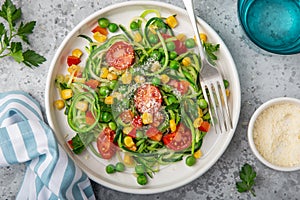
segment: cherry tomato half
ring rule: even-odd
[[[113,157],[117,149],[116,145],[113,142],[115,134],[115,131],[111,130],[110,128],[106,127],[99,135],[97,139],[97,148],[103,159],[109,159]]]
[[[134,50],[131,44],[121,41],[114,43],[109,49],[107,52],[106,56],[106,60],[109,65],[119,70],[123,70],[128,68],[133,64],[134,60]]]
[[[141,117],[138,115],[136,116],[134,116],[134,117],[131,123],[132,123],[132,125],[136,128],[141,128],[143,125]]]
[[[142,113],[146,113],[144,112],[150,113],[154,113],[158,111],[161,106],[162,100],[162,96],[158,88],[150,84],[144,84],[138,88],[135,94],[134,99],[135,105],[138,111]]]
[[[191,132],[184,124],[180,123],[181,124],[178,124],[175,132],[167,134],[163,136],[163,141],[166,146],[170,149],[178,151],[185,149],[191,145],[192,140],[192,136]]]
[[[132,121],[134,117],[134,115],[131,110],[127,110],[123,111],[120,115],[120,118],[123,122],[127,124],[131,122],[132,122]]]
[[[150,127],[147,131],[146,133],[147,137],[151,139],[152,140],[156,141],[160,141],[162,138],[162,133],[155,127]]]

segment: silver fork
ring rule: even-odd
[[[223,79],[219,69],[214,66],[210,62],[200,39],[199,32],[194,11],[193,0],[182,0],[185,6],[193,28],[198,46],[200,54],[201,60],[200,83],[204,98],[208,102],[209,106],[209,113],[211,117],[211,122],[214,128],[216,133],[220,133],[227,132],[232,128],[232,122],[228,105]]]

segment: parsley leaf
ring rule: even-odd
[[[33,66],[37,67],[37,66],[47,60],[42,56],[36,53],[36,52],[32,50],[28,50],[23,53],[24,60],[22,62],[29,67]]]
[[[215,44],[215,45],[211,43],[205,42],[203,42],[203,45],[204,47],[210,62],[213,64],[215,64],[215,62],[213,62],[219,58],[214,54],[219,50],[220,45],[219,44]]]
[[[239,176],[242,181],[238,182],[236,182],[236,187],[238,191],[238,192],[242,193],[243,192],[248,192],[248,191],[254,196],[256,196],[255,192],[253,188],[253,187],[255,183],[256,173],[252,167],[252,166],[246,163],[247,164],[244,164],[239,173]]]
[[[11,0],[5,0],[4,4],[1,6],[0,15],[7,23],[7,27],[4,23],[0,23],[0,59],[8,56],[12,57],[15,61],[19,63],[23,63],[29,67],[37,67],[41,64],[47,60],[44,57],[38,54],[34,51],[29,49],[25,51],[22,46],[22,42],[15,42],[15,38],[18,37],[23,41],[29,45],[28,35],[32,33],[37,22],[33,21],[26,23],[22,21],[20,23],[18,22],[21,18],[22,13],[20,8],[18,8],[13,4]],[[17,23],[20,25],[17,27]]]
[[[93,134],[89,133],[77,133],[72,139],[72,143],[73,149],[72,149],[75,154],[80,154],[84,149],[85,151],[86,146],[88,146],[95,138]]]
[[[22,21],[17,31],[17,35],[25,42],[29,44],[29,43],[27,35],[33,33],[33,29],[34,29],[36,23],[35,21],[31,21],[31,22],[25,24],[24,25]]]
[[[0,23],[0,38],[4,35],[6,31],[5,32],[5,27],[3,23]]]
[[[11,53],[10,54],[13,58],[13,59],[19,63],[23,61],[24,60],[22,50],[22,44],[19,42],[12,42],[10,46],[11,46],[10,51]]]
[[[21,8],[17,9],[14,4],[13,4],[11,0],[6,0],[2,6],[2,10],[0,10],[0,16],[6,20],[7,21],[8,21],[11,26],[14,26],[17,19],[18,21],[21,17]]]

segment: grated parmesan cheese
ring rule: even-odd
[[[254,125],[253,139],[257,149],[264,158],[271,163],[278,166],[285,167],[290,167],[300,165],[300,125],[299,121],[300,117],[300,106],[295,104],[289,103],[282,103],[280,104],[271,106],[262,112],[258,117]]]

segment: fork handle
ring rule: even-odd
[[[199,46],[198,47],[201,59],[202,60],[206,59],[206,54],[199,35],[199,30],[197,24],[196,17],[194,11],[194,9],[193,0],[183,0],[183,2],[186,8],[188,16],[189,16],[196,39],[197,42]]]

